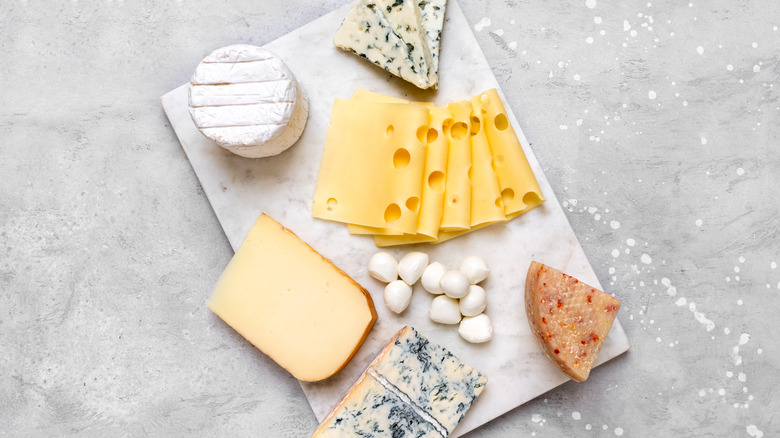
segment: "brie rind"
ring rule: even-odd
[[[305,126],[308,114],[308,101],[303,91],[290,70],[279,57],[262,48],[248,45],[232,45],[214,51],[199,64],[190,82],[189,97],[189,110],[194,123],[201,133],[226,149],[241,156],[255,158],[277,155],[294,144],[300,136]]]

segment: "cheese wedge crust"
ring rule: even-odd
[[[615,319],[621,304],[619,300],[574,278],[544,264],[532,261],[527,274],[525,290],[526,311],[532,332],[539,341],[548,358],[564,373],[576,381],[581,382],[587,379],[607,335]]]

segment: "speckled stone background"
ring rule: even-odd
[[[468,434],[473,437],[664,436],[780,436],[780,390],[777,312],[780,308],[780,40],[780,6],[774,1],[483,1],[462,1],[462,7],[517,116],[603,284],[625,302],[620,316],[633,350],[597,369],[585,384],[568,383]],[[0,5],[0,375],[0,436],[307,436],[316,423],[297,381],[216,319],[203,304],[232,251],[159,104],[158,97],[187,80],[198,61],[216,47],[241,42],[262,45],[344,4],[335,0],[319,2],[101,1],[30,2],[13,0]],[[468,72],[441,72],[449,78]]]

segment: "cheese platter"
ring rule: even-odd
[[[260,215],[264,213],[278,221],[368,291],[375,302],[376,321],[360,347],[339,372],[321,381],[299,382],[319,423],[325,419],[393,336],[406,326],[413,327],[433,343],[443,346],[488,378],[484,390],[449,436],[462,435],[570,379],[551,363],[536,339],[525,310],[526,271],[534,259],[563,271],[600,290],[601,286],[512,111],[456,0],[447,2],[437,64],[439,77],[434,88],[420,89],[335,46],[332,39],[354,5],[346,5],[262,47],[283,60],[304,92],[309,114],[298,142],[277,155],[256,159],[240,157],[200,133],[189,111],[190,84],[183,85],[162,96],[161,103],[232,247],[237,251]],[[507,222],[497,223],[443,242],[396,246],[381,249],[399,260],[410,251],[420,252],[449,269],[456,269],[467,256],[479,256],[490,268],[490,274],[480,284],[488,300],[484,312],[492,322],[491,339],[478,343],[466,342],[454,327],[432,321],[428,312],[434,297],[419,283],[412,286],[412,294],[398,314],[383,303],[384,282],[370,276],[368,262],[380,250],[372,235],[353,234],[343,224],[312,217],[312,207],[335,99],[349,99],[358,88],[412,102],[430,102],[440,106],[476,96],[495,88],[506,109],[506,114],[546,202]],[[628,351],[630,344],[617,318],[603,342],[596,366]],[[342,170],[347,174],[362,174],[357,161]],[[380,183],[355,179],[354,184],[376,185],[378,191]]]

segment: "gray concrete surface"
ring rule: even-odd
[[[199,60],[213,48],[237,42],[263,44],[339,6],[343,1],[305,2],[113,1],[5,2],[0,9],[0,369],[0,436],[307,436],[316,422],[296,381],[216,319],[202,304],[232,252],[158,102],[158,97],[186,80]],[[585,384],[568,383],[469,434],[475,437],[534,436],[780,436],[777,317],[780,307],[779,230],[780,182],[780,7],[775,1],[561,1],[463,1],[463,8],[514,109],[603,284],[625,302],[620,317],[633,345],[632,351],[597,370]]]

